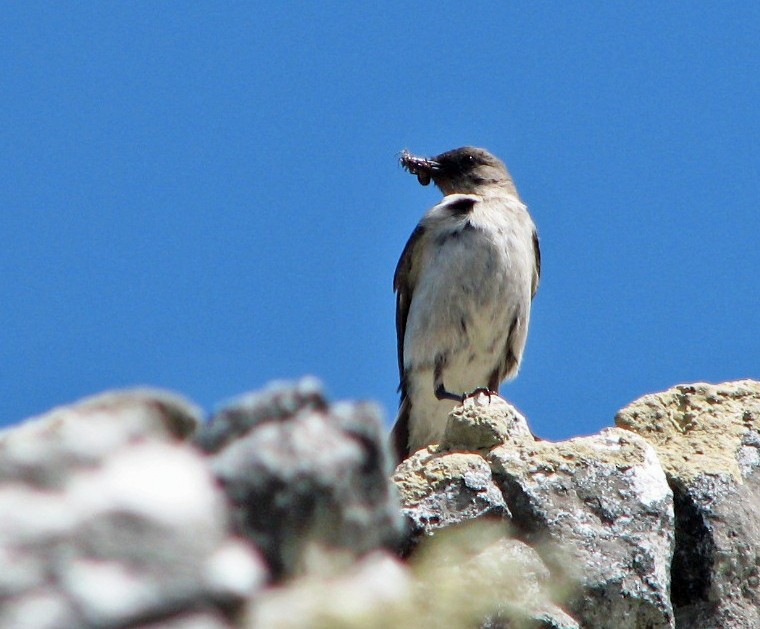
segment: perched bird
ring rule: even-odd
[[[395,271],[396,320],[401,401],[398,416],[390,437],[400,461],[416,450],[441,440],[449,412],[467,397],[482,392],[497,395],[500,382],[517,374],[527,337],[532,299],[536,292],[540,274],[540,252],[536,228],[503,162],[484,149],[464,146],[427,159],[403,151],[399,163],[425,186],[432,180],[445,197],[425,213],[406,244]]]

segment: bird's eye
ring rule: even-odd
[[[471,155],[467,155],[466,158],[466,162],[469,164],[474,164],[476,160],[475,161],[475,156]]]

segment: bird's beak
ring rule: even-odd
[[[433,177],[441,171],[441,164],[431,159],[415,156],[404,149],[399,160],[402,167],[409,172],[416,175],[420,184],[424,186],[428,185]]]

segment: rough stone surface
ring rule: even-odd
[[[535,441],[525,419],[514,407],[499,396],[492,396],[485,393],[467,399],[450,413],[441,445],[442,450],[478,450],[489,449],[507,442],[519,443]]]
[[[141,390],[105,394],[49,413],[0,434],[0,626],[30,629],[77,627],[138,627],[142,626],[213,627],[228,626],[228,615],[260,587],[266,577],[263,561],[252,547],[228,536],[225,500],[199,453],[179,439],[188,435],[197,423],[197,410],[183,400],[167,393]],[[192,609],[194,618],[184,615]]]
[[[637,433],[654,445],[666,472],[685,480],[701,474],[730,474],[739,482],[742,478],[740,449],[747,434],[760,432],[760,382],[747,380],[714,385],[703,383],[680,385],[664,392],[644,396],[618,412],[615,421],[617,426]]]
[[[716,385],[701,383],[679,386],[665,392],[646,396],[636,401],[618,413],[616,423],[643,436],[654,445],[667,473],[674,494],[676,547],[673,563],[672,593],[678,626],[685,629],[760,628],[760,382],[741,381]]]
[[[606,429],[599,435],[560,443],[538,442],[524,448],[512,448],[507,445],[493,450],[489,459],[513,516],[513,523],[538,550],[557,578],[573,587],[569,604],[572,615],[585,627],[624,629],[673,627],[674,621],[669,595],[669,571],[673,545],[673,514],[672,495],[653,448],[642,439],[620,429]]]
[[[508,520],[511,516],[501,491],[494,481],[490,467],[483,456],[489,450],[506,442],[517,443],[532,443],[534,439],[523,416],[499,396],[480,395],[468,399],[450,413],[442,444],[422,449],[401,463],[394,473],[393,480],[401,494],[402,510],[409,522],[410,535],[407,541],[406,552],[410,551],[421,535],[483,517]]]
[[[410,538],[407,543],[407,553],[423,534],[429,534],[438,529],[452,526],[482,517],[490,517],[509,520],[510,514],[500,490],[493,480],[489,464],[477,453],[439,452],[435,446],[417,452],[399,465],[393,477],[401,496],[403,513],[410,521]]]
[[[673,546],[673,497],[654,450],[644,439],[620,429],[609,429],[596,436],[556,444],[533,439],[522,418],[505,404],[480,404],[455,411],[458,437],[455,443],[465,445],[468,420],[476,435],[469,445],[484,444],[481,427],[498,424],[511,428],[500,432],[507,441],[496,447],[482,447],[476,452],[450,452],[434,445],[415,454],[398,467],[394,479],[402,497],[403,509],[421,532],[430,533],[440,528],[491,515],[510,520],[517,532],[537,549],[551,568],[555,579],[571,588],[569,607],[582,626],[605,628],[673,627],[674,618],[669,596],[670,568]]]
[[[233,505],[233,522],[237,532],[253,541],[264,553],[275,577],[279,579],[312,571],[330,571],[329,563],[339,567],[372,550],[383,547],[396,548],[401,542],[403,525],[396,492],[389,480],[391,463],[378,408],[369,404],[337,404],[329,407],[311,378],[294,385],[279,384],[260,394],[244,396],[220,411],[198,437],[198,443],[210,452],[210,465]]]

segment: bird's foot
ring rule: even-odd
[[[435,395],[438,400],[442,400],[446,399],[455,401],[461,403],[465,400],[467,396],[463,394],[458,394],[447,391],[442,383],[436,387],[435,391]]]
[[[464,396],[465,399],[469,398],[473,398],[481,394],[487,395],[490,403],[492,396],[499,396],[498,390],[497,392],[487,387],[479,387]]]

